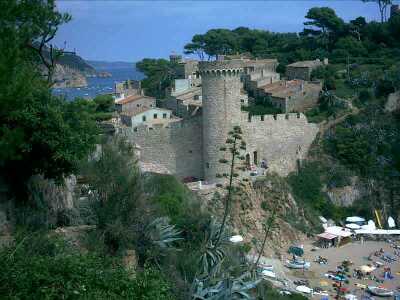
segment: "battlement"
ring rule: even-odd
[[[208,62],[200,62],[199,65],[199,71],[202,76],[235,76],[240,74],[243,72],[244,64],[243,60],[237,59],[233,59],[235,60],[212,61]]]
[[[296,113],[280,114],[270,115],[272,114],[266,115],[255,115],[251,116],[251,115],[246,113],[243,119],[241,120],[245,119],[248,123],[257,122],[266,122],[283,121],[281,120],[290,121],[301,121],[305,123],[308,123],[307,119],[305,115],[301,113]]]

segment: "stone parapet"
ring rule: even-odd
[[[200,62],[199,65],[199,72],[203,75],[201,76],[208,75],[238,75],[242,72],[243,72],[244,65],[244,61],[239,59],[234,59],[236,60],[213,61],[207,62]]]

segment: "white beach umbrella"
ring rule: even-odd
[[[351,216],[353,217],[348,217],[346,218],[346,222],[352,223],[357,222],[364,222],[365,220],[364,218],[356,216]]]
[[[394,228],[395,226],[395,221],[394,220],[390,215],[388,219],[388,224],[389,228]]]

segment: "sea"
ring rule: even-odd
[[[95,96],[103,94],[108,94],[114,92],[114,87],[115,83],[124,81],[129,79],[136,80],[140,80],[144,78],[144,75],[133,66],[126,67],[112,67],[96,68],[97,71],[105,71],[111,74],[113,76],[107,78],[93,77],[87,77],[88,86],[79,88],[57,88],[53,89],[53,94],[60,96],[64,96],[68,100],[73,100],[78,97],[88,99],[94,98]]]

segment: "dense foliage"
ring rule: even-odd
[[[387,22],[379,23],[374,21],[367,23],[364,17],[359,17],[347,23],[337,16],[333,9],[326,7],[316,7],[309,10],[306,16],[305,28],[300,34],[292,33],[274,33],[269,31],[239,27],[233,30],[223,29],[212,29],[204,34],[197,34],[193,36],[192,41],[185,46],[185,53],[198,55],[200,59],[210,58],[220,54],[231,55],[239,53],[247,53],[255,57],[278,58],[281,65],[277,70],[284,73],[285,65],[294,61],[328,57],[335,62],[345,63],[350,56],[351,62],[377,62],[381,63],[384,59],[399,56],[398,46],[399,48],[400,16],[395,16]]]
[[[44,41],[50,41],[56,32],[59,25],[69,20],[70,16],[61,14],[54,10],[54,1],[19,1],[14,0],[0,2],[0,66],[0,176],[6,184],[12,195],[21,200],[26,200],[26,183],[31,176],[37,174],[42,174],[46,177],[60,179],[76,170],[79,161],[86,156],[93,148],[97,131],[96,125],[88,111],[77,109],[76,104],[67,102],[52,95],[49,86],[51,70],[44,79],[43,74],[43,61],[35,45]]]
[[[75,249],[63,241],[54,237],[47,237],[40,233],[26,233],[18,236],[15,244],[0,251],[0,266],[2,270],[0,277],[0,298],[5,299],[140,299],[146,300],[155,299],[173,299],[169,285],[160,272],[148,267],[134,276],[124,268],[118,258],[103,257],[95,253],[81,254]]]
[[[146,58],[136,64],[136,68],[140,71],[143,72],[146,78],[142,80],[142,86],[145,90],[146,95],[153,96],[159,98],[165,98],[165,89],[171,86],[172,80],[176,78],[177,66],[176,64],[164,59],[150,59]]]

